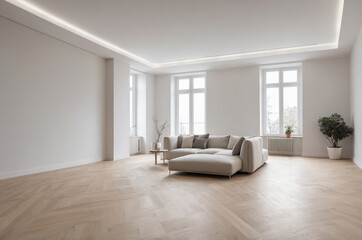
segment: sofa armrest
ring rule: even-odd
[[[177,148],[178,138],[177,136],[167,136],[169,137],[164,137],[164,149],[170,150],[175,149]]]
[[[169,137],[164,137],[164,143],[163,148],[168,150],[169,151],[177,148],[178,141],[178,137],[176,136],[167,136]],[[169,160],[169,157],[168,152],[165,152],[163,155],[164,159]]]
[[[242,167],[240,171],[243,172],[251,173],[253,172],[263,165],[265,161],[265,158],[263,158],[262,138],[260,137],[252,137],[254,138],[249,138],[244,141],[241,148],[240,157],[242,161]]]

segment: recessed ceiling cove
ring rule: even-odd
[[[95,42],[105,47],[152,67],[162,67],[196,63],[218,61],[318,50],[333,49],[338,47],[339,36],[344,0],[338,0],[230,0],[123,0],[6,0],[9,2],[70,31]]]

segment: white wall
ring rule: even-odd
[[[362,169],[362,147],[361,149],[362,143],[362,108],[360,104],[362,103],[362,43],[362,27],[354,46],[351,56],[351,116],[353,124],[354,130],[354,150],[353,161]]]
[[[152,142],[155,141],[155,132],[153,119],[155,115],[155,110],[154,106],[155,96],[154,91],[155,93],[155,82],[154,75],[146,74],[146,126],[145,151],[148,153],[150,151]]]
[[[153,124],[154,110],[154,75],[148,74],[144,74],[138,73],[137,76],[137,135],[143,139],[142,149],[142,153],[148,153],[150,149],[152,140],[154,142],[154,128]]]
[[[260,135],[259,86],[259,68],[256,66],[240,68],[209,71],[206,72],[206,124],[207,132],[214,134],[255,135]],[[326,147],[328,143],[320,132],[317,125],[317,121],[320,116],[328,115],[335,112],[341,113],[349,124],[349,59],[332,59],[326,60],[303,62],[303,146],[298,146],[298,152],[302,150],[304,155],[308,156],[327,157]],[[170,119],[170,97],[171,79],[170,75],[158,75],[155,81],[155,95],[156,117],[161,120]],[[351,157],[351,138],[342,142],[345,157]],[[169,130],[166,135],[170,134]]]
[[[247,68],[240,68],[223,70],[209,71],[206,74],[206,131],[212,134],[259,135],[259,72],[258,67],[251,67]],[[171,85],[171,75],[158,75],[155,81],[155,101],[156,109],[155,113],[157,118],[161,121],[172,119],[170,111],[171,107],[170,99],[172,97],[170,93]],[[169,128],[164,135],[169,135],[171,129]]]
[[[246,68],[242,68],[212,71],[208,71],[206,75],[206,131],[212,134],[254,135],[260,135],[259,118],[259,71],[258,67],[250,67]]]
[[[171,115],[170,111],[171,107],[171,82],[170,75],[160,75],[155,77],[155,118],[159,120],[160,122],[164,122],[167,119],[170,123]],[[171,130],[170,127],[165,130],[165,134],[163,135],[167,136],[171,134]]]
[[[320,132],[317,122],[319,117],[328,116],[334,113],[340,113],[347,123],[350,124],[349,97],[350,88],[349,81],[349,75],[350,67],[348,58],[343,58],[339,59],[333,59],[309,61],[303,63],[303,156],[313,156],[328,157],[326,147],[330,144]],[[350,158],[352,153],[352,138],[347,138],[341,142],[343,149],[342,157]]]
[[[108,141],[109,135],[107,128],[111,110],[107,106],[107,98],[113,90],[113,86],[109,86],[106,80],[107,65],[105,59],[42,34],[0,17],[0,130],[0,178],[4,178],[99,161],[106,159],[108,145],[114,143]],[[128,116],[116,118],[120,125],[127,125],[126,133],[122,127],[118,127],[115,135],[116,153],[120,155],[128,153],[128,146],[123,150],[123,145],[127,143],[122,134],[126,134],[128,140]],[[115,101],[121,111],[115,111],[115,115],[128,113],[128,103],[124,102],[128,97],[123,95],[123,86],[119,81],[116,89],[122,95]],[[130,68],[123,64],[118,64],[115,68],[117,79],[124,79]]]
[[[106,101],[105,103],[106,105],[104,113],[106,123],[105,128],[106,133],[105,134],[105,156],[104,160],[114,160],[114,144],[113,146],[114,140],[114,110],[113,112],[114,106],[114,91],[113,93],[114,85],[114,67],[115,67],[114,63],[114,59],[107,59],[106,62]]]
[[[116,59],[114,61],[114,75],[113,102],[114,124],[113,122],[114,130],[113,142],[114,150],[114,156],[113,160],[117,160],[122,159],[129,157],[129,143],[130,109],[129,85],[130,71],[130,65]]]
[[[241,68],[209,71],[206,72],[206,132],[213,134],[255,135],[259,135],[259,67],[247,67]],[[157,106],[155,112],[156,117],[161,121],[167,120],[171,120],[171,100],[173,96],[171,96],[171,75],[159,75],[155,77],[155,106]],[[170,135],[172,129],[168,129],[164,135]]]

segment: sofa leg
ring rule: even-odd
[[[231,175],[229,175],[229,180],[231,180]]]
[[[171,175],[171,171],[169,169],[169,177]]]

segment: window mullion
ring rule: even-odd
[[[179,95],[180,93],[178,89],[178,78],[176,81],[175,88],[176,86],[175,93],[176,98],[175,101],[175,118],[176,134],[178,135],[180,133],[179,126]]]
[[[280,128],[279,132],[282,136],[284,124],[284,110],[283,99],[284,101],[283,94],[284,94],[283,89],[283,77],[282,70],[279,70],[279,130]]]
[[[300,137],[302,134],[302,114],[303,109],[302,94],[302,73],[300,69],[298,72],[297,86],[298,98],[297,102],[298,101],[297,105],[298,109],[298,133],[297,133]]]
[[[263,115],[263,135],[267,134],[266,133],[267,116],[267,107],[266,109],[267,104],[266,101],[267,103],[266,94],[266,71],[264,70],[262,74],[263,74],[262,84],[263,84]]]
[[[137,80],[136,74],[133,79],[133,99],[134,97],[133,102],[134,102],[133,107],[133,111],[134,117],[133,115],[134,127],[134,133],[136,137],[137,135],[137,82],[136,78]]]
[[[193,117],[193,109],[194,103],[193,105],[194,98],[193,81],[193,77],[190,77],[190,86],[189,103],[189,126],[190,134],[194,134],[194,130]]]

